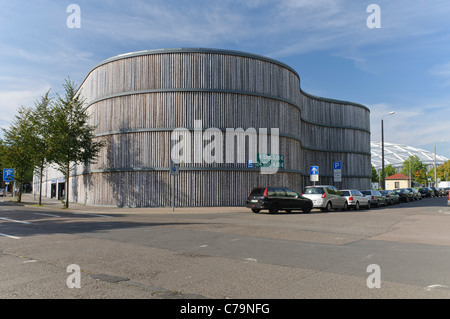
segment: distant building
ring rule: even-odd
[[[410,178],[404,174],[398,173],[391,176],[385,178],[386,182],[386,186],[385,189],[388,190],[392,190],[398,188],[405,188],[410,187]]]
[[[405,161],[411,156],[417,156],[422,163],[426,165],[428,169],[434,166],[434,153],[415,147],[400,144],[388,143],[384,142],[384,158],[385,166],[390,165],[396,169],[398,173],[401,169],[404,161]],[[381,142],[371,142],[371,162],[377,171],[380,171],[382,168],[382,157]],[[443,156],[436,154],[436,165],[438,166],[443,164],[449,160],[449,159]]]

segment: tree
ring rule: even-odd
[[[379,181],[379,177],[375,168],[372,164],[371,166],[371,179],[373,183],[377,182]]]
[[[391,165],[393,164],[387,164],[389,165],[385,166],[385,178],[393,175],[396,174],[396,169]],[[380,169],[379,176],[379,180],[383,179],[381,177],[382,173]]]
[[[13,123],[8,129],[3,129],[4,133],[3,146],[3,164],[15,169],[14,176],[14,182],[18,183],[19,191],[18,202],[21,202],[24,183],[28,182],[32,179],[33,173],[33,151],[34,147],[33,142],[33,132],[30,119],[32,112],[30,108],[20,107]]]
[[[70,79],[66,79],[63,85],[66,95],[62,97],[58,95],[57,100],[52,109],[52,116],[49,122],[49,128],[50,134],[49,145],[51,157],[51,161],[58,165],[58,169],[63,175],[65,179],[65,207],[69,208],[69,179],[71,171],[75,168],[75,166],[82,163],[86,165],[95,161],[101,148],[105,145],[105,141],[94,141],[94,131],[96,127],[88,125],[89,117],[84,108],[85,100],[77,92],[75,83],[71,82]]]
[[[421,162],[419,158],[415,155],[414,156],[410,156],[408,159],[403,162],[402,170],[401,173],[407,176],[410,176],[413,181],[420,184],[425,184],[426,182],[426,175],[427,169],[426,165]]]
[[[43,172],[48,163],[51,156],[49,147],[50,133],[50,129],[49,125],[51,118],[51,98],[49,97],[50,89],[45,95],[41,97],[40,101],[35,102],[35,108],[32,112],[30,119],[33,132],[32,141],[34,148],[32,151],[33,159],[33,165],[39,176],[39,205],[42,205],[42,188]]]
[[[441,181],[448,181],[450,177],[450,160],[445,163],[441,165],[437,168],[437,177],[440,178]],[[433,173],[434,175],[434,170]]]

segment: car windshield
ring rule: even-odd
[[[342,195],[345,196],[351,196],[350,192],[346,190],[341,190]]]
[[[371,195],[371,191],[361,191],[362,194],[367,195]]]
[[[323,188],[321,187],[309,187],[311,188],[306,188],[304,194],[323,194],[324,192]]]

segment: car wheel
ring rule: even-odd
[[[356,202],[355,207],[354,209],[357,210],[361,209],[360,208],[360,206],[359,202]]]
[[[277,214],[279,209],[277,204],[274,204],[270,205],[269,209],[269,213],[272,214]]]
[[[371,208],[371,204],[369,200],[367,203],[366,209],[370,209]]]
[[[343,211],[347,211],[348,209],[348,203],[346,202],[345,201],[344,206],[342,210]]]
[[[329,212],[331,212],[332,208],[332,206],[331,202],[328,202],[324,210],[324,211]]]
[[[380,207],[380,203],[379,200],[377,200],[376,207]]]
[[[310,213],[313,207],[312,203],[311,205],[306,206],[308,207],[303,208],[302,212],[303,211],[305,213]]]
[[[260,211],[260,209],[251,209],[253,213],[259,213]]]

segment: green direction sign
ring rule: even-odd
[[[284,168],[284,157],[283,155],[275,154],[264,154],[258,153],[257,156],[257,160],[256,167],[280,168]]]

